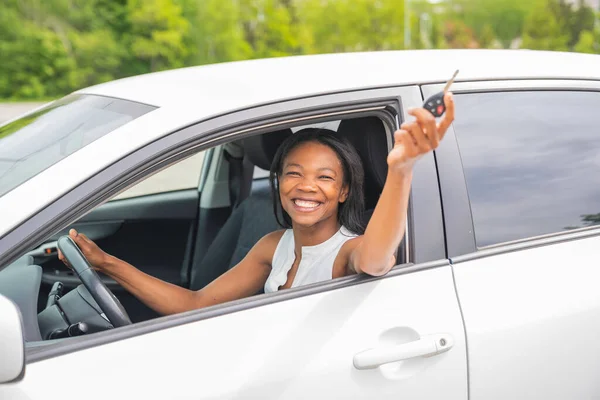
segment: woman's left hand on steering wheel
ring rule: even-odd
[[[79,244],[73,238],[76,232],[72,231],[69,236],[62,236],[58,239],[57,244],[61,260],[71,267],[105,315],[114,327],[121,327],[132,323],[126,311],[120,302],[108,288],[102,279],[96,272],[92,264],[79,246]],[[102,257],[107,254],[103,252],[91,241],[79,233],[79,242],[87,246],[88,253],[94,257],[95,262],[99,264],[103,262]]]
[[[409,174],[417,160],[430,151],[436,149],[454,119],[454,103],[452,94],[449,92],[444,95],[444,101],[446,105],[446,112],[438,124],[432,114],[423,108],[410,109],[408,113],[417,119],[410,122],[406,122],[401,125],[400,129],[395,132],[394,137],[395,142],[392,150],[388,155],[387,162],[391,171],[398,172],[404,175]]]
[[[105,252],[94,242],[83,233],[79,233],[74,229],[70,229],[69,236],[77,245],[85,257],[95,270],[101,271],[107,260],[109,255]],[[71,267],[59,248],[58,253],[58,258],[66,265]]]

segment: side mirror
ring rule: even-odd
[[[16,305],[10,300],[0,294],[0,360],[0,384],[19,381],[23,378],[25,371],[25,346],[20,312]]]

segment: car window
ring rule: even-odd
[[[106,134],[154,109],[154,107],[128,101],[100,96],[82,95],[70,95],[31,114],[0,127],[0,196],[1,196],[64,158]]]
[[[600,143],[597,126],[597,113],[600,108],[600,92],[539,91],[519,92],[499,92],[455,95],[457,108],[461,110],[454,123],[455,130],[461,155],[473,217],[476,242],[479,247],[594,225],[600,223],[600,188],[598,181],[600,166]]]
[[[159,172],[147,178],[114,197],[113,200],[129,198],[161,193],[196,188],[198,188],[200,176],[202,170],[205,152],[202,151]]]
[[[265,170],[257,166],[255,166],[253,172],[253,179],[259,179],[268,178],[270,174],[271,173],[267,170]]]

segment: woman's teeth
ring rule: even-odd
[[[304,208],[316,208],[320,203],[312,201],[298,200],[298,199],[293,201],[298,206]]]

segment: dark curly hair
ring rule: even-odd
[[[364,172],[361,160],[355,148],[347,139],[333,131],[327,129],[313,128],[306,128],[297,132],[285,140],[278,148],[271,165],[270,174],[270,183],[275,217],[279,225],[284,228],[291,228],[292,224],[290,216],[283,208],[279,194],[279,187],[278,180],[282,173],[284,161],[292,150],[301,144],[309,142],[316,142],[327,146],[335,152],[341,162],[343,170],[344,183],[349,189],[348,196],[345,202],[339,204],[338,211],[338,221],[351,232],[361,235],[365,229],[363,220],[364,204],[364,195],[363,191],[364,179]]]

